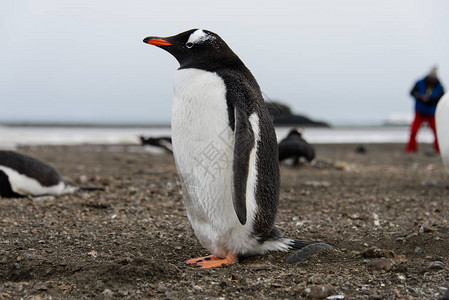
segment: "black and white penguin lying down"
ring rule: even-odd
[[[278,146],[279,148],[279,161],[281,162],[285,161],[289,159],[293,159],[293,166],[298,165],[300,158],[305,158],[310,163],[315,157],[315,151],[313,147],[302,137],[302,133],[296,129],[292,129],[287,136],[287,137],[282,140],[281,141]]]
[[[273,124],[257,82],[247,67],[218,35],[207,30],[194,29],[169,37],[146,37],[143,42],[162,48],[174,56],[179,62],[180,66],[175,75],[172,109],[172,137],[174,157],[182,181],[185,206],[189,220],[200,243],[210,251],[212,255],[188,260],[187,263],[207,268],[236,263],[240,255],[262,254],[271,251],[285,251],[301,248],[311,243],[287,238],[274,224],[279,199],[280,179],[278,160],[277,142]]]
[[[143,136],[139,136],[141,143],[142,146],[149,145],[159,147],[165,149],[168,153],[173,153],[172,142],[171,138],[169,137],[163,137],[155,138],[149,137],[147,138]]]
[[[52,167],[39,160],[16,152],[0,150],[0,196],[3,197],[41,196],[46,195],[60,195],[68,193],[72,193],[78,189],[76,186],[68,184],[58,172]]]

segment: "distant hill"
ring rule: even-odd
[[[388,116],[388,117],[381,126],[409,126],[412,122],[414,117],[413,114],[409,113],[393,113]]]
[[[330,127],[330,125],[324,122],[320,121],[315,121],[308,118],[302,115],[297,115],[293,114],[290,108],[286,105],[278,102],[266,102],[267,106],[271,116],[273,120],[274,125],[281,126],[297,126]]]

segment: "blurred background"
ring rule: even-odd
[[[130,126],[137,129],[123,131],[123,136],[149,132],[148,127],[158,126],[156,133],[169,134],[173,77],[178,64],[172,56],[157,48],[143,43],[142,39],[150,35],[168,36],[193,28],[204,28],[218,33],[239,56],[253,73],[261,86],[267,101],[286,104],[293,113],[323,122],[334,128],[382,127],[382,132],[393,132],[395,141],[407,140],[407,125],[412,121],[414,100],[408,95],[415,81],[426,75],[433,66],[438,66],[438,77],[446,88],[449,83],[449,41],[447,37],[449,2],[444,0],[424,1],[410,0],[388,1],[384,0],[368,1],[347,0],[337,1],[228,1],[219,3],[197,0],[182,1],[52,0],[1,0],[0,5],[0,124],[0,143],[11,143],[34,138],[43,139],[45,133],[34,128],[11,129],[11,125],[99,125]],[[72,128],[72,141],[86,141],[82,130]],[[109,132],[110,136],[102,141],[123,141],[119,131]],[[94,133],[92,140],[102,139],[107,132]],[[406,125],[403,129],[385,129],[386,125]],[[432,139],[429,132],[422,130],[421,140]]]

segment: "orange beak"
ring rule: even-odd
[[[148,38],[144,40],[144,42],[152,45],[159,46],[168,46],[173,45],[169,42],[161,39],[157,39],[153,38],[149,39]]]

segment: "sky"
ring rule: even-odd
[[[171,55],[160,49],[141,42],[146,36],[168,36],[194,28],[208,29],[219,34],[250,69],[267,97],[289,105],[294,112],[334,124],[380,124],[390,117],[409,116],[413,113],[413,101],[409,93],[415,81],[427,74],[432,66],[437,65],[440,79],[445,87],[449,89],[449,40],[446,33],[449,28],[449,1],[385,0],[236,1],[232,0],[218,2],[198,0],[179,1],[161,0],[64,0],[0,0],[0,122],[133,123],[166,124],[170,122],[174,74],[179,65]]]

